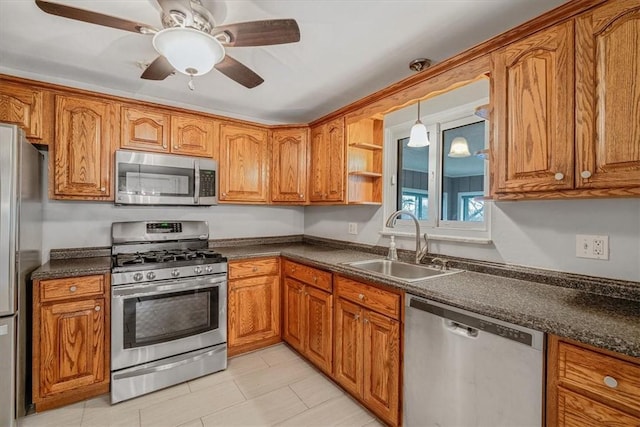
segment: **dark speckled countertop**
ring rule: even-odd
[[[499,319],[636,357],[640,357],[640,301],[590,293],[578,288],[564,287],[471,271],[466,271],[410,283],[361,270],[344,264],[351,262],[384,257],[363,251],[310,244],[291,242],[244,246],[221,246],[215,248],[230,260],[281,255],[293,260],[338,273],[404,290],[409,293]],[[32,278],[37,279],[76,276],[109,272],[110,260],[107,256],[77,259],[54,259],[34,272]]]

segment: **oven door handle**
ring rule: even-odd
[[[210,278],[204,279],[199,279],[186,281],[178,279],[174,280],[160,282],[153,284],[137,284],[116,286],[112,288],[112,294],[113,298],[128,298],[148,296],[159,295],[182,291],[196,290],[219,287],[226,283],[226,276],[215,279]]]

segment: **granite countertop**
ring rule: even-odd
[[[379,274],[365,271],[343,264],[356,261],[384,258],[379,255],[357,250],[302,243],[277,243],[245,246],[223,246],[214,248],[230,260],[282,255],[290,259],[319,268],[403,290],[412,294],[502,320],[575,340],[632,356],[640,357],[640,301],[595,294],[578,289],[546,284],[470,271],[436,277],[411,283],[389,278]],[[38,279],[105,273],[110,272],[110,257],[93,257],[92,258],[54,259],[34,272],[31,278]]]

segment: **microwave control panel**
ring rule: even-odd
[[[216,197],[215,184],[215,171],[211,170],[200,170],[200,182],[199,197]]]

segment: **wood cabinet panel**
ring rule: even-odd
[[[283,283],[283,340],[303,354],[305,345],[305,335],[304,298],[304,284],[285,276]]]
[[[52,137],[52,129],[53,121],[52,112],[52,96],[50,92],[20,84],[0,80],[0,122],[6,122],[16,124],[23,128],[28,139],[41,144],[50,144]]]
[[[573,188],[573,148],[574,98],[573,21],[544,30],[494,53],[492,59],[492,102],[494,106],[494,140],[497,152],[495,170],[497,181],[496,192],[524,192],[569,189]]]
[[[393,423],[397,423],[399,414],[400,347],[400,326],[398,321],[389,318],[367,310],[364,316],[364,366],[363,399],[372,409],[384,419]]]
[[[323,168],[326,163],[327,153],[324,147],[324,138],[325,126],[323,125],[322,125],[311,128],[310,135],[310,178],[309,185],[310,201],[315,202],[322,201],[325,193],[325,172]]]
[[[276,258],[264,258],[262,259],[252,259],[244,261],[233,261],[228,263],[228,276],[229,280],[256,276],[271,275],[279,275],[279,260]]]
[[[39,281],[34,282],[33,313],[33,364],[32,368],[33,398],[37,412],[81,400],[104,393],[109,390],[110,331],[109,276],[105,275],[88,276]],[[77,286],[79,293],[91,291],[91,295],[71,295],[66,299],[60,290],[67,290],[72,286]],[[49,301],[42,301],[43,296],[49,297]],[[98,286],[102,291],[97,295]]]
[[[394,293],[340,276],[336,276],[336,294],[340,297],[365,306],[369,309],[382,313],[395,319],[399,319],[400,315],[400,311],[401,299],[399,294]]]
[[[603,5],[577,18],[576,23],[576,95],[577,99],[576,122],[577,161],[576,166],[576,188],[587,188],[640,187],[640,96],[640,52],[637,42],[640,38],[640,4],[635,0],[618,0]]]
[[[120,148],[127,149],[157,152],[165,153],[169,152],[170,132],[171,117],[167,112],[146,108],[128,106],[121,109],[121,129]]]
[[[193,115],[171,115],[171,153],[180,154],[213,158],[214,154],[214,148],[216,124],[214,120],[205,117]]]
[[[333,324],[332,320],[333,312],[333,295],[310,286],[305,287],[305,322],[306,326],[305,355],[313,362],[324,371],[331,374],[332,370],[333,330]]]
[[[548,425],[556,425],[559,427],[599,427],[604,426],[629,427],[636,427],[640,425],[640,419],[602,404],[596,401],[564,389],[560,388],[558,391],[558,416],[557,423],[552,423]]]
[[[275,338],[279,340],[280,334],[280,311],[279,276],[270,275],[231,281],[229,283],[228,316],[228,343],[230,351],[239,346],[256,345],[260,347],[262,342]]]
[[[340,117],[322,125],[311,129],[311,153],[310,160],[311,164],[310,191],[310,202],[317,202],[336,203],[345,201],[345,157],[344,118]]]
[[[304,283],[329,292],[332,292],[332,274],[328,272],[324,271],[288,260],[284,260],[283,265],[284,274],[287,276],[292,277]]]
[[[271,202],[284,202],[302,204],[307,201],[307,167],[308,137],[309,131],[307,127],[294,129],[274,130],[272,134],[272,147]]]
[[[228,124],[221,124],[220,129],[220,188],[219,201],[254,203],[268,203],[268,188],[267,181],[269,176],[268,172],[269,158],[267,131],[260,129]]]
[[[53,178],[50,184],[50,199],[82,199],[113,200],[111,177],[112,155],[118,136],[117,128],[119,123],[117,112],[118,106],[110,102],[102,101],[97,98],[88,98],[57,95],[55,101],[56,138],[52,145],[53,169]]]
[[[335,305],[335,352],[334,375],[337,382],[354,395],[358,396],[362,396],[363,388],[363,365],[364,363],[363,354],[364,348],[362,319],[363,309],[359,306],[337,297]]]

